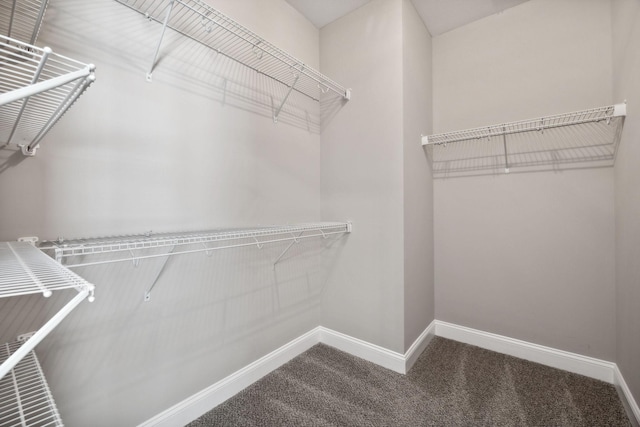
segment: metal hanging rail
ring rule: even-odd
[[[164,35],[167,27],[201,44],[210,48],[218,54],[229,58],[261,74],[269,77],[287,88],[287,92],[279,107],[274,111],[274,121],[277,121],[278,115],[293,90],[319,102],[322,93],[332,91],[346,100],[350,99],[351,94],[349,90],[280,49],[225,15],[200,0],[116,0],[163,26],[146,80],[151,81]]]
[[[422,145],[426,147],[432,164],[433,176],[452,176],[478,173],[478,171],[493,171],[503,168],[507,174],[513,169],[522,168],[526,170],[543,170],[549,166],[556,168],[563,165],[587,162],[600,166],[612,165],[615,160],[621,129],[626,113],[626,103],[520,121],[425,136],[422,137]]]
[[[64,426],[38,360],[34,352],[30,351],[9,373],[0,380],[0,425],[9,427],[42,426]],[[17,341],[0,346],[0,364],[3,363],[23,345],[23,341]]]
[[[31,44],[35,44],[48,3],[48,0],[7,0],[0,3],[0,34],[9,37],[25,41]]]
[[[40,293],[47,298],[51,295],[52,291],[73,288],[79,293],[27,340],[0,365],[0,380],[12,369],[78,305],[86,298],[91,302],[94,298],[94,286],[78,276],[31,244],[26,242],[0,242],[0,297],[10,297]]]
[[[350,233],[352,229],[351,223],[330,222],[246,229],[224,230],[219,230],[178,234],[161,234],[153,235],[149,233],[139,236],[131,236],[113,237],[98,239],[88,239],[66,240],[51,242],[43,242],[42,250],[53,250],[57,259],[64,263],[67,268],[105,264],[117,262],[136,262],[142,259],[165,257],[176,255],[202,252],[209,253],[215,250],[251,246],[262,248],[265,244],[289,241],[296,242],[300,240],[317,237],[325,238],[331,235]],[[65,262],[67,258],[91,255],[126,252],[126,257],[96,261],[84,260],[76,262]],[[167,253],[142,254],[142,250],[153,248],[171,248]],[[284,254],[278,257],[274,264],[278,262]],[[181,251],[175,248],[182,247]]]
[[[93,64],[85,64],[55,53],[48,47],[42,48],[0,35],[0,144],[15,143],[21,147],[24,155],[34,156],[42,138],[65,113],[95,79]]]

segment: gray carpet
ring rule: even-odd
[[[630,426],[614,387],[610,384],[442,338],[435,337],[406,377],[322,344],[317,345],[188,425],[192,427],[211,426]]]

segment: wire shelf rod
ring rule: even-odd
[[[10,297],[30,294],[41,293],[46,297],[50,296],[53,290],[57,290],[73,288],[79,291],[87,290],[93,293],[93,286],[89,283],[57,262],[37,248],[26,242],[0,242],[0,297]]]
[[[0,109],[1,113],[0,144],[16,143],[21,146],[23,154],[33,157],[42,138],[68,110],[78,98],[95,80],[94,64],[86,64],[52,52],[49,47],[41,48],[0,35]]]
[[[556,115],[539,118],[482,127],[427,136],[423,136],[422,141],[422,145],[438,145],[477,139],[481,139],[526,132],[541,131],[558,127],[577,125],[605,120],[626,115],[626,104],[617,104],[609,106]]]
[[[257,246],[258,248],[262,248],[264,244],[276,243],[289,241],[297,239],[304,239],[318,237],[323,237],[336,234],[345,234],[345,231],[337,231],[322,234],[318,233],[319,234],[306,235],[298,237],[288,237],[276,239],[269,239],[267,240],[233,244],[215,247],[198,248],[198,249],[180,251],[176,251],[168,253],[134,256],[135,261],[136,260],[148,259],[178,255],[190,254],[204,252],[209,253],[215,250],[237,248],[251,246]],[[67,268],[73,268],[121,262],[131,262],[133,258],[129,257],[130,258],[124,258],[91,262],[84,262],[66,265]]]
[[[351,232],[351,223],[323,223],[321,224],[281,227],[274,227],[246,230],[225,231],[191,234],[184,236],[170,236],[146,237],[139,239],[107,242],[99,240],[85,240],[60,244],[53,242],[40,248],[44,250],[53,250],[56,254],[56,259],[61,260],[70,257],[129,251],[129,256],[111,260],[90,261],[66,264],[66,268],[72,268],[91,265],[96,265],[127,261],[163,257],[174,255],[204,252],[208,254],[215,250],[251,246],[261,247],[265,244],[283,242],[293,240],[327,236],[337,234],[343,234]],[[135,254],[135,252],[146,249],[182,246],[186,245],[200,245],[201,247],[158,254]],[[220,246],[209,246],[210,243],[224,243]],[[235,240],[239,242],[228,243]]]
[[[32,44],[36,41],[49,0],[14,0],[4,2],[0,7],[0,11],[5,18],[4,20],[0,20],[0,34],[27,41]]]
[[[157,22],[162,24],[168,1],[175,4],[167,26],[172,29],[257,72],[273,78],[288,87],[292,86],[289,81],[282,81],[288,69],[298,72],[311,82],[302,83],[298,91],[315,100],[319,99],[320,90],[325,91],[331,90],[346,99],[350,99],[350,91],[324,75],[306,65],[203,2],[198,0],[155,0],[149,1],[127,0],[116,0],[121,3]]]

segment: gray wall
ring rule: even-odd
[[[619,100],[628,99],[628,112],[615,168],[616,245],[617,356],[616,361],[636,401],[640,398],[640,317],[640,270],[637,265],[640,255],[640,189],[638,184],[640,177],[638,166],[640,159],[640,91],[640,13],[640,2],[636,0],[617,0],[612,2],[613,8],[614,97]]]
[[[354,97],[326,126],[321,137],[321,164],[322,218],[339,217],[354,221],[354,231],[336,263],[322,300],[322,325],[401,353],[404,349],[403,290],[404,264],[403,228],[402,69],[402,0],[374,0],[350,14],[322,28],[320,36],[321,67],[324,73],[340,81],[350,82]]]
[[[430,77],[431,58],[429,33],[408,0],[374,0],[350,14],[321,29],[321,65],[323,72],[352,83],[354,99],[328,122],[322,134],[321,163],[322,217],[345,217],[353,221],[355,231],[333,265],[322,303],[322,325],[403,354],[433,319],[433,256],[431,180],[427,161],[419,143],[421,134],[429,131],[431,110]]]
[[[168,32],[161,59],[150,85],[144,78],[161,27],[113,0],[91,1],[57,0],[50,3],[38,45],[51,45],[54,50],[97,65],[97,81],[45,139],[36,157],[25,159],[10,148],[0,148],[0,239],[5,240],[33,234],[48,239],[119,234],[306,222],[320,220],[320,164],[319,107],[294,96],[277,126],[270,118],[267,82]],[[37,349],[66,426],[107,426],[136,425],[317,326],[326,271],[320,268],[320,255],[330,258],[338,252],[330,240],[296,245],[274,271],[271,264],[285,245],[245,248],[170,258],[148,303],[141,298],[162,267],[161,260],[143,261],[137,269],[128,263],[78,270],[97,285],[95,303],[84,303]],[[319,31],[283,0],[228,1],[217,0],[210,3],[310,65],[319,66]],[[72,295],[60,291],[50,301],[38,297],[1,299],[0,312],[2,342],[14,340],[16,334],[35,330]]]
[[[454,323],[608,360],[615,360],[614,217],[614,181],[612,168],[441,179],[434,181],[435,232],[436,319]],[[434,129],[436,133],[571,111],[610,104],[612,100],[612,84],[610,3],[598,0],[533,0],[433,39]]]
[[[431,37],[424,23],[409,0],[403,2],[403,105],[404,219],[404,347],[405,351],[435,318],[434,305],[433,201],[433,184],[428,160],[420,142],[420,135],[431,133],[432,121]]]

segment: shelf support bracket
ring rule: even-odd
[[[145,291],[144,300],[144,302],[147,302],[151,300],[151,292],[157,283],[158,280],[165,268],[169,259],[174,252],[175,248],[174,244],[166,255],[164,262],[161,267],[153,281],[151,286]]]
[[[293,239],[290,243],[278,257],[274,260],[273,264],[273,268],[275,271],[275,266],[294,244],[299,242],[298,238],[304,233],[300,232],[297,236],[293,235],[292,234],[292,239]],[[324,237],[324,232],[323,235]]]
[[[278,117],[284,105],[288,99],[296,84],[300,76],[300,73],[295,73],[295,78],[288,91],[277,110],[275,112],[273,118],[274,123],[278,123]]]
[[[151,83],[152,79],[152,74],[156,64],[157,59],[160,49],[164,36],[168,23],[175,1],[176,0],[171,0],[169,3],[168,9],[163,22],[163,25],[158,43],[156,47],[151,66],[149,71],[146,76],[146,80]]]
[[[508,155],[506,137],[506,131],[504,126],[503,129],[503,144],[504,148],[505,168],[505,173],[509,174],[509,168]]]

